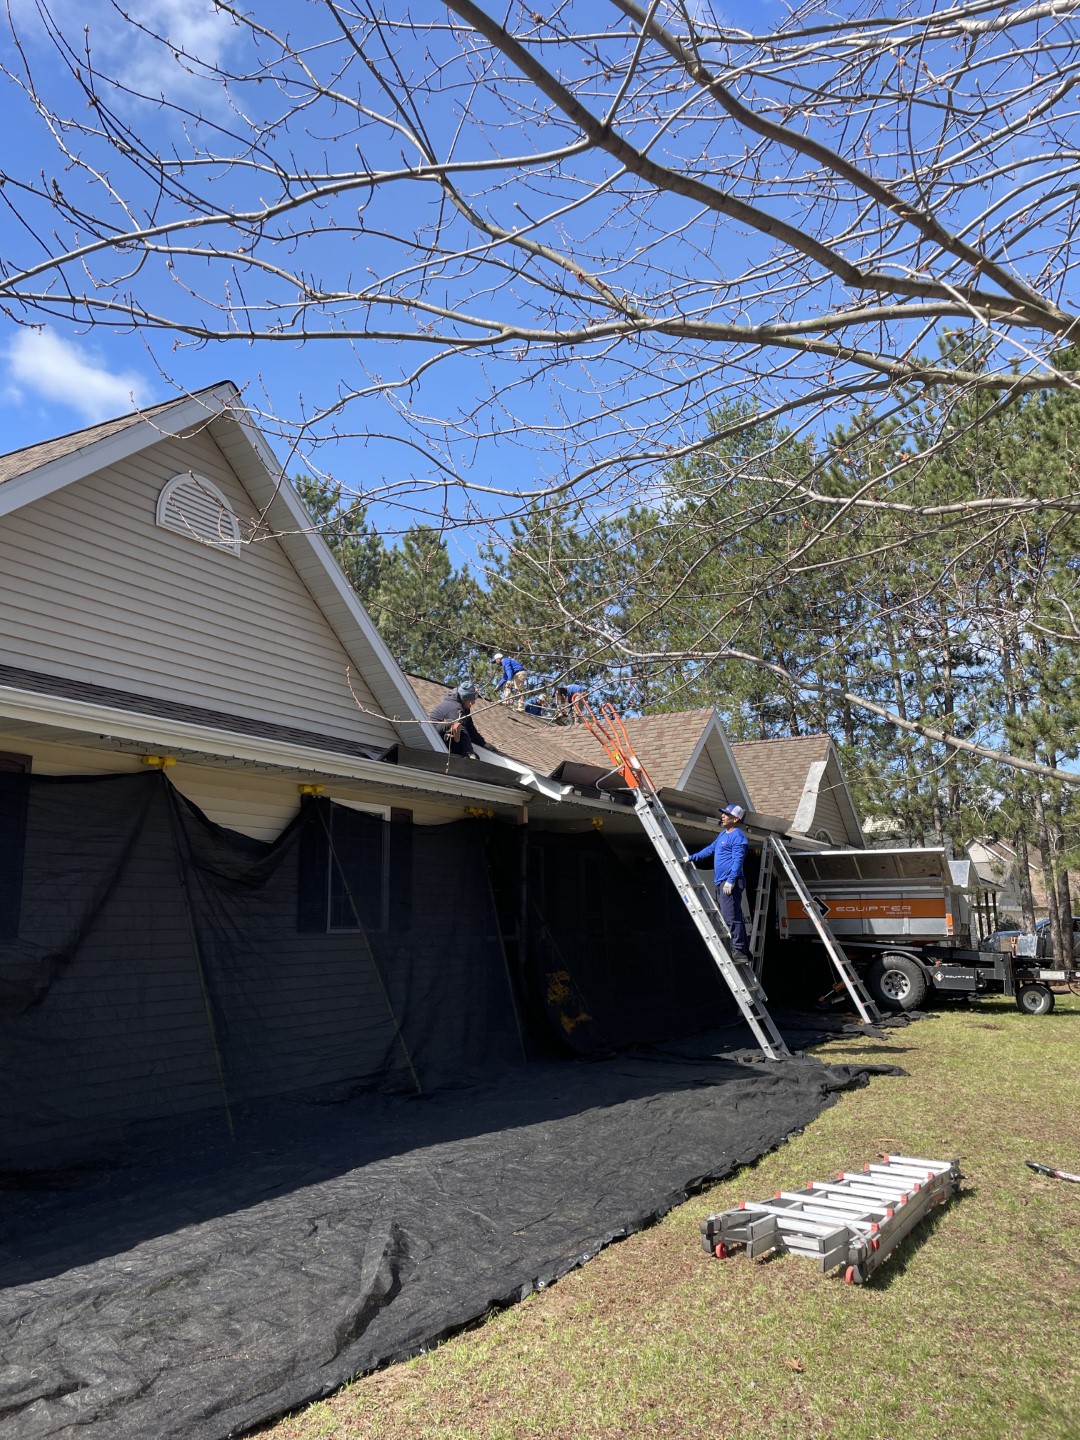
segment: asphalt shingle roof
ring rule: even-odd
[[[565,761],[602,766],[606,758],[600,747],[583,726],[561,726],[481,697],[474,705],[471,715],[481,735],[497,749],[544,775],[550,775]],[[427,713],[445,697],[449,689],[446,685],[410,674],[408,678]]]
[[[748,789],[754,811],[786,820],[790,824],[795,818],[805,789],[810,765],[826,758],[830,741],[828,734],[734,743],[732,748],[736,762]]]
[[[714,713],[709,709],[635,717],[625,722],[628,737],[657,789],[675,788]]]
[[[496,748],[542,774],[552,776],[565,761],[607,769],[611,763],[600,744],[583,725],[565,726],[517,711],[486,699],[478,699],[471,713],[481,734]],[[625,721],[627,736],[658,790],[676,786],[712,715],[712,711],[700,710],[632,718]],[[421,677],[407,676],[428,713],[448,692],[447,686]]]

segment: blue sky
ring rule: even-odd
[[[409,493],[414,481],[438,479],[438,458],[447,456],[470,483],[513,489],[560,477],[587,426],[595,455],[616,454],[622,442],[613,416],[619,403],[633,399],[645,430],[667,445],[697,438],[708,403],[730,392],[765,397],[752,352],[728,372],[709,376],[707,348],[684,344],[680,352],[624,346],[617,357],[566,362],[542,379],[515,386],[515,359],[462,358],[429,371],[409,394],[415,407],[429,417],[426,455],[398,410],[381,400],[358,399],[341,424],[352,435],[319,449],[317,464],[360,491],[396,487],[397,505],[380,507],[379,522],[391,529],[444,502],[440,490]],[[430,352],[419,341],[354,348],[342,342],[190,342],[162,332],[113,333],[104,325],[85,330],[51,317],[40,330],[0,319],[0,381],[5,401],[4,449],[31,442],[225,378],[235,380],[254,407],[293,418],[346,388],[409,370]],[[154,148],[190,153],[192,137],[214,141],[195,116],[232,131],[243,128],[224,102],[221,87],[125,23],[107,0],[54,0],[53,13],[77,50],[87,23],[95,63],[144,95],[163,91],[189,118],[147,100],[115,95],[115,114]],[[625,211],[613,204],[600,212],[609,228],[610,283],[619,284],[624,269],[646,285],[668,263],[690,298],[699,272],[703,290],[765,254],[761,241],[723,221],[669,238],[651,252],[652,276],[639,258],[643,241],[689,220],[686,202],[668,197],[642,203],[640,190]],[[303,241],[304,265],[337,289],[372,284],[402,264],[401,249],[378,234],[392,222],[405,228],[421,222],[434,199],[400,189],[380,196],[362,233],[336,233]],[[224,66],[245,67],[251,57],[243,31],[205,0],[143,0],[135,13],[170,37],[177,49]],[[369,142],[376,164],[396,164],[396,142],[384,133],[336,133],[324,110],[306,127],[284,124],[273,143],[300,167],[346,169]],[[58,162],[55,146],[13,85],[0,84],[0,117],[7,135],[18,137],[17,169],[30,177],[40,171],[76,197],[83,180]],[[199,261],[183,269],[143,264],[115,283],[151,310],[199,316],[220,293],[221,277],[206,273],[207,306],[177,287],[203,285]],[[73,114],[86,100],[64,77],[44,36],[33,0],[15,0],[14,13],[31,73]],[[441,434],[436,419],[465,416],[492,377],[510,382],[508,412],[482,409],[474,428],[490,432],[481,440]],[[326,12],[299,0],[262,0],[255,13],[266,25],[284,24],[311,41]],[[2,213],[4,252],[25,262],[36,253],[32,229],[49,228],[48,205],[40,203],[24,228],[10,210]],[[206,193],[226,194],[230,204],[257,202],[267,177],[234,166],[205,182]],[[428,119],[440,143],[462,119],[452,87],[432,99]],[[773,213],[795,219],[805,201],[765,175],[758,186]],[[785,7],[741,1],[724,9],[725,21],[760,28]],[[661,134],[657,144],[708,168],[714,159],[704,128],[697,157],[692,126],[679,141]],[[533,203],[527,181],[492,207],[503,223],[519,224]],[[807,365],[792,359],[787,374],[770,381],[773,397],[807,387]],[[256,120],[272,113],[275,96],[250,84],[237,89]],[[262,272],[242,277],[256,301],[262,293],[285,305],[289,296]],[[735,315],[765,310],[768,294],[708,301]],[[105,178],[126,184],[124,161],[88,146]],[[465,266],[445,283],[446,297],[469,304],[469,273]],[[607,164],[589,158],[567,182],[566,196]],[[497,88],[481,97],[485,122],[504,120]],[[478,494],[471,501],[482,514],[497,513],[503,500]],[[419,0],[413,15],[444,17],[436,0]],[[460,152],[484,143],[482,131],[463,129]],[[443,34],[429,42],[438,55],[461,48]],[[378,90],[353,70],[345,78],[378,100]],[[611,19],[608,8],[581,3],[579,13]],[[421,64],[420,50],[402,45],[403,65]],[[693,400],[689,422],[678,415],[683,388]],[[816,430],[843,417],[839,409],[815,417]],[[444,501],[458,517],[466,502],[452,490]],[[521,297],[538,313],[542,289]],[[347,224],[357,211],[352,199],[339,212]],[[574,138],[564,125],[551,144]],[[461,539],[459,555],[471,553],[473,540]],[[648,470],[634,476],[634,484],[649,484]],[[529,138],[520,128],[511,132],[515,144]],[[4,58],[19,68],[7,39]]]
[[[421,346],[357,355],[343,345],[208,343],[195,347],[170,335],[111,333],[106,327],[80,328],[60,318],[46,318],[43,328],[27,328],[0,317],[0,376],[5,402],[4,448],[14,448],[168,396],[178,387],[192,389],[226,377],[235,381],[256,405],[289,416],[363,377],[365,367],[381,374],[408,368],[428,354]],[[66,36],[79,48],[85,22],[97,65],[136,90],[164,92],[170,100],[228,126],[233,118],[222,103],[220,87],[168,56],[121,19],[108,0],[55,0],[53,12]],[[499,485],[510,472],[525,479],[526,467],[559,469],[546,438],[528,455],[528,419],[552,420],[561,404],[570,425],[579,406],[575,385],[590,398],[596,389],[590,375],[567,366],[564,378],[544,394],[515,393],[522,420],[505,442],[489,444],[474,458],[462,453],[472,475]],[[136,13],[171,37],[178,48],[224,65],[245,63],[245,39],[229,19],[204,0],[144,0]],[[33,175],[40,169],[67,187],[78,182],[58,164],[55,146],[16,88],[0,84],[0,117],[6,133],[20,136],[20,172]],[[317,461],[324,469],[360,477],[372,466],[401,477],[423,461],[397,445],[349,441],[321,450]],[[57,108],[83,103],[72,86],[65,87],[32,0],[15,0],[14,15],[30,70],[51,95],[66,95]],[[468,409],[483,386],[479,364],[466,362],[429,372],[412,396],[433,415]],[[118,114],[154,146],[184,145],[183,127],[153,103],[116,99]],[[171,300],[168,278],[144,266],[131,282],[138,300],[149,308],[167,309]],[[310,6],[270,0],[257,8],[260,20],[303,28],[316,14]],[[394,271],[401,259],[393,247],[369,235],[357,260],[362,272]],[[383,404],[361,402],[362,415],[352,416],[352,428],[394,433],[394,418]],[[2,216],[6,251],[16,239],[22,261],[35,249],[8,212]],[[778,5],[748,5],[741,2],[724,15],[758,23]],[[303,138],[301,160],[317,165],[322,157],[309,136]],[[20,69],[9,39],[4,40],[4,57]],[[440,5],[417,6],[419,13],[443,15]],[[319,247],[310,241],[311,265],[318,265]],[[40,326],[41,316],[21,316]],[[340,266],[340,251],[327,262]]]

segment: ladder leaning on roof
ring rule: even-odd
[[[865,988],[857,972],[827,923],[786,846],[776,836],[770,836],[765,847],[774,854],[825,948],[830,959],[863,1022],[872,1025],[880,1024],[883,1017]]]
[[[630,744],[620,717],[611,704],[602,704],[599,717],[580,695],[573,703],[578,714],[604,748],[629,787],[637,816],[753,1033],[766,1057],[775,1060],[791,1055],[765,1006],[766,997],[752,963],[734,960],[731,948],[731,937],[711,889],[690,861],[688,852],[656,792],[649,777]]]

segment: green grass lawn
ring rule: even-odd
[[[1067,997],[1050,1017],[1024,1017],[1005,999],[941,1012],[879,1041],[835,1041],[817,1052],[830,1062],[881,1059],[902,1065],[907,1077],[873,1077],[870,1087],[845,1094],[794,1141],[674,1211],[660,1225],[609,1248],[583,1269],[425,1356],[357,1381],[330,1399],[261,1433],[273,1440],[389,1440],[468,1437],[480,1440],[610,1440],[628,1436],[756,1440],[919,1440],[954,1435],[1062,1440],[1080,1437],[1080,1186],[1037,1176],[1022,1164],[1026,1157],[1080,1172],[1080,998]],[[912,1235],[865,1287],[848,1286],[800,1258],[714,1260],[702,1252],[697,1224],[705,1214],[861,1165],[883,1151],[962,1160],[963,1193]]]

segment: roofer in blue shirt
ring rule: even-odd
[[[713,856],[716,895],[721,914],[731,934],[733,950],[737,958],[748,958],[746,929],[742,909],[742,900],[745,887],[744,867],[748,844],[747,836],[740,826],[746,812],[738,805],[730,804],[721,808],[720,819],[723,828],[712,843],[688,858],[694,862]]]
[[[494,663],[501,667],[504,678],[496,684],[500,692],[500,702],[507,705],[514,704],[518,710],[524,710],[527,676],[524,668],[518,660],[510,656],[496,653],[494,657]]]

